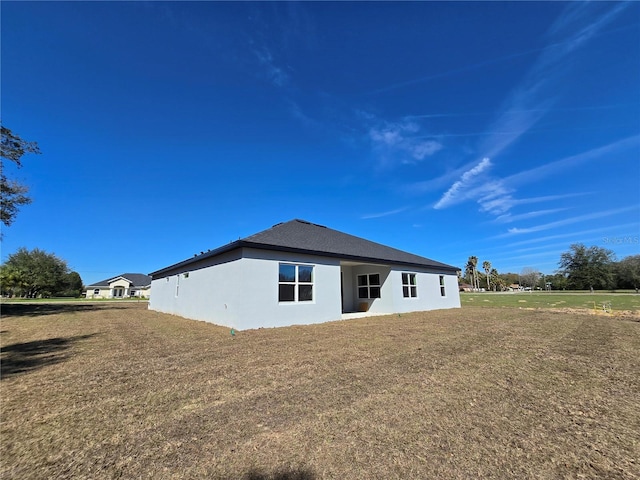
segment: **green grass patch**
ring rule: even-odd
[[[640,311],[640,294],[630,293],[592,293],[520,292],[497,293],[493,292],[481,292],[477,293],[461,292],[461,302],[462,306],[497,307],[563,308],[603,310],[603,304],[610,304],[613,311]]]

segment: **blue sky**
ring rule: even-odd
[[[640,3],[480,2],[351,3],[79,2],[3,2],[2,8],[2,123],[25,139],[38,141],[43,154],[25,156],[23,169],[6,171],[30,186],[34,203],[23,208],[12,227],[3,228],[2,259],[20,247],[45,249],[65,259],[87,284],[125,272],[150,272],[285,221],[300,218],[461,267],[471,254],[490,261],[499,272],[519,272],[527,266],[553,274],[561,254],[576,242],[613,249],[619,259],[640,252]]]

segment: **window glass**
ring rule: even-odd
[[[96,294],[96,295],[100,293],[100,290],[98,289],[94,289],[94,294]]]
[[[377,274],[366,274],[358,275],[358,298],[364,299],[369,298],[381,298],[380,281],[380,275],[376,273]]]
[[[313,301],[313,271],[314,267],[309,265],[279,264],[279,289],[278,298],[279,302],[306,302]]]
[[[295,269],[296,269],[295,265],[280,264],[279,269],[279,282],[295,282]]]
[[[313,267],[309,266],[298,266],[298,281],[300,282],[304,282],[308,283],[312,282],[312,277]]]
[[[295,286],[291,284],[279,284],[279,302],[290,302],[295,300]]]
[[[403,273],[402,275],[403,293],[403,297],[408,298],[413,298],[417,297],[417,288],[416,273]]]
[[[299,285],[298,288],[298,301],[312,301],[313,299],[312,291],[313,287],[312,285]]]

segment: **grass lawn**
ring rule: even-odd
[[[603,311],[603,303],[609,303],[613,313],[628,312],[640,312],[640,294],[632,293],[607,293],[597,292],[593,294],[586,292],[579,293],[573,292],[569,293],[559,292],[509,292],[505,293],[485,292],[463,292],[460,294],[462,306],[493,307],[550,308],[560,309],[565,308],[594,310],[594,304],[596,310]]]
[[[535,478],[640,479],[640,321],[630,317],[611,317],[552,311],[466,306],[462,309],[359,319],[313,326],[252,330],[231,335],[228,329],[146,310],[146,304],[3,305],[0,340],[2,347],[0,474],[1,479],[106,478],[293,480],[330,479],[404,479]]]

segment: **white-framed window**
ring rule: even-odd
[[[314,280],[314,267],[311,265],[280,263],[279,266],[278,289],[279,289],[278,298],[278,302],[311,302],[314,298],[313,294]]]
[[[446,296],[445,287],[445,279],[444,275],[440,275],[439,277],[440,293],[442,297]]]
[[[94,295],[96,295],[100,294],[100,289],[94,289]]]
[[[417,288],[416,273],[411,273],[405,272],[407,273],[402,273],[402,282],[403,298],[417,298]]]
[[[363,299],[381,298],[381,293],[380,274],[376,273],[371,274],[363,274],[357,276],[358,288],[358,298]]]
[[[136,291],[137,290],[134,289],[130,290],[130,296],[136,296]]]

